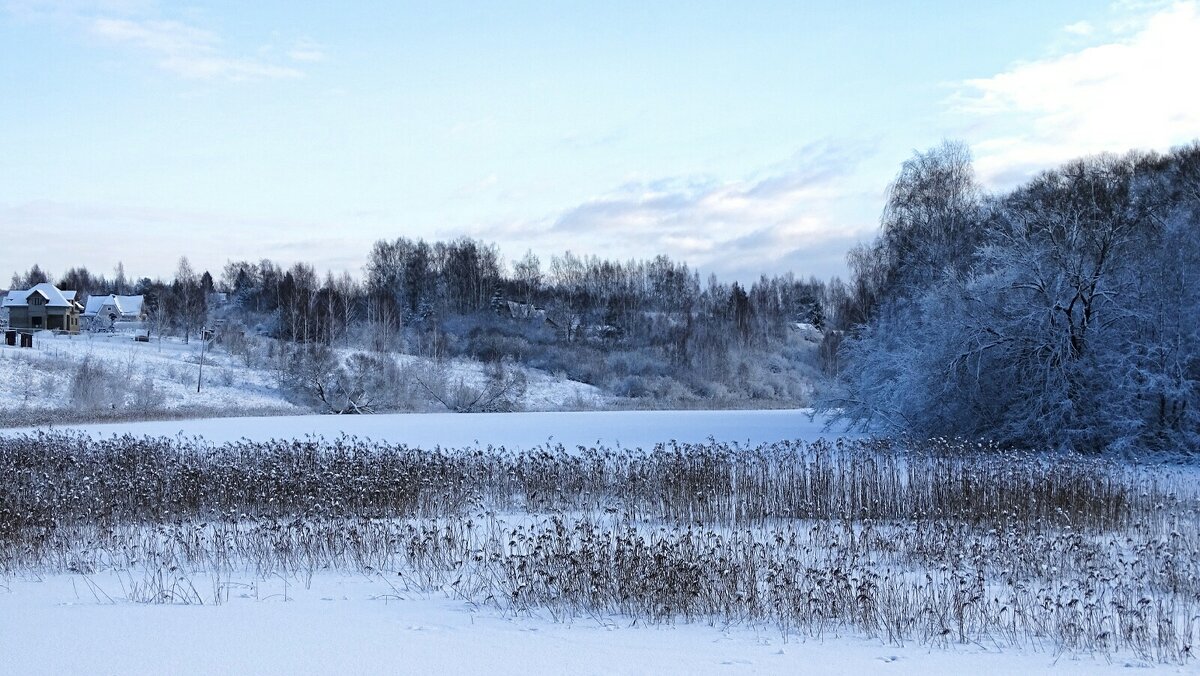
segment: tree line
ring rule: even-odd
[[[190,337],[215,316],[294,346],[320,346],[527,365],[596,385],[616,395],[672,401],[737,399],[807,403],[816,389],[818,409],[860,428],[921,436],[985,437],[1013,446],[1094,450],[1128,447],[1196,448],[1200,435],[1200,142],[1160,154],[1143,152],[1082,158],[1043,172],[1012,190],[990,194],[978,183],[967,146],[947,141],[904,162],[888,190],[878,236],[848,252],[848,280],[766,276],[748,285],[707,276],[665,256],[623,262],[567,252],[543,260],[531,252],[507,262],[495,245],[468,238],[433,242],[403,237],[376,242],[368,253],[361,278],[319,272],[306,262],[284,267],[270,260],[228,262],[218,276],[193,271],[185,257],[172,280],[128,279],[120,265],[111,279],[74,267],[59,278],[59,286],[91,293],[143,293],[156,330]],[[14,289],[51,279],[37,265],[12,279]]]
[[[838,302],[845,332],[838,354],[838,368],[821,406],[835,416],[862,427],[923,436],[990,437],[1010,445],[1088,450],[1123,448],[1196,449],[1200,441],[1200,144],[1193,143],[1164,154],[1142,152],[1084,158],[1044,172],[1011,191],[986,195],[975,179],[967,147],[950,142],[907,160],[890,189],[878,237],[850,252],[851,279]]]
[[[228,262],[218,276],[194,271],[185,256],[171,280],[126,280],[122,267],[112,279],[74,267],[57,282],[87,294],[143,293],[152,331],[190,338],[216,319],[297,346],[320,346],[418,354],[437,359],[460,357],[525,364],[596,385],[624,396],[672,398],[758,398],[797,402],[811,390],[812,356],[799,350],[781,357],[796,325],[809,324],[819,329],[826,323],[827,286],[822,280],[766,275],[749,286],[701,276],[686,264],[661,255],[649,260],[615,261],[565,252],[544,262],[530,251],[510,264],[494,245],[468,238],[433,242],[403,238],[377,241],[368,254],[361,280],[318,270],[304,262],[285,267],[270,259]],[[36,266],[13,277],[14,288],[50,278]]]

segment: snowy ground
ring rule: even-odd
[[[897,646],[851,634],[785,638],[773,627],[715,626],[705,623],[646,626],[622,617],[580,617],[558,622],[543,611],[512,617],[491,606],[477,606],[438,591],[414,591],[399,579],[319,571],[310,580],[246,573],[227,582],[232,591],[222,605],[153,605],[133,601],[131,574],[109,571],[90,576],[60,573],[0,575],[0,673],[214,674],[219,673],[302,674],[478,673],[483,674],[913,674],[1113,674],[1145,669],[1160,673],[1200,673],[1198,666],[1155,665],[1125,658],[1108,662],[1103,656],[1058,655],[1044,650],[1000,650],[988,645]],[[822,436],[821,422],[800,411],[501,413],[243,418],[81,426],[76,428],[94,434],[201,435],[212,441],[347,434],[426,447],[505,445],[511,449],[559,442],[569,447],[600,442],[645,447],[667,440],[754,443]],[[192,585],[215,585],[201,575]]]
[[[274,379],[267,370],[242,367],[229,355],[219,350],[207,352],[202,392],[196,393],[199,366],[200,346],[198,341],[184,342],[177,338],[155,339],[148,343],[135,342],[127,333],[63,335],[42,332],[35,336],[34,350],[2,345],[0,349],[0,409],[61,409],[70,405],[70,381],[76,367],[84,360],[90,358],[127,392],[133,392],[142,382],[150,382],[157,407],[168,409],[204,408],[215,409],[254,409],[271,408],[300,410],[284,401],[275,387]]]
[[[356,416],[319,415],[162,421],[71,426],[61,427],[105,436],[128,433],[138,436],[199,436],[216,443],[245,438],[255,440],[313,435],[333,438],[342,434],[424,448],[443,447],[505,446],[513,449],[560,443],[568,448],[601,444],[649,448],[662,441],[699,442],[710,440],[755,444],[794,439],[813,439],[822,436],[823,421],[811,419],[808,411],[798,410],[736,411],[662,411],[560,412],[476,414],[399,414]],[[5,430],[16,434],[25,430]]]
[[[992,650],[980,645],[952,646],[946,650],[912,645],[899,647],[853,637],[784,638],[773,629],[686,624],[634,627],[620,617],[578,618],[562,624],[537,616],[506,617],[492,608],[479,608],[440,594],[412,594],[382,579],[318,574],[309,590],[295,580],[247,578],[240,595],[219,606],[139,605],[122,600],[121,584],[113,577],[50,576],[40,580],[0,578],[0,672],[31,676],[43,674],[635,674],[882,674],[929,676],[945,674],[1116,674],[1151,666],[1143,663]],[[1154,673],[1197,673],[1194,667],[1157,666]]]
[[[280,391],[276,374],[264,363],[265,359],[234,355],[217,346],[207,349],[201,389],[197,392],[201,344],[196,340],[185,343],[177,337],[155,338],[147,343],[134,342],[132,333],[61,335],[45,332],[36,335],[34,350],[0,345],[0,412],[22,410],[60,410],[79,407],[71,398],[71,378],[80,364],[87,359],[100,367],[116,390],[117,408],[174,410],[304,412],[308,410],[288,402]],[[602,407],[606,400],[598,388],[531,369],[524,369],[529,387],[520,402],[521,409],[535,411]],[[483,364],[456,360],[448,365],[448,378],[478,387],[488,379]],[[398,365],[411,365],[424,360],[413,355],[396,355]],[[350,352],[338,350],[344,358]]]

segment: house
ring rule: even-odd
[[[144,304],[144,299],[143,295],[125,296],[110,294],[108,295],[95,295],[88,298],[83,314],[84,325],[87,329],[92,331],[113,329],[118,322],[140,322],[145,319]]]
[[[506,311],[510,318],[517,319],[537,319],[545,322],[547,319],[547,313],[545,309],[529,304],[513,301],[502,301],[503,305],[499,305],[499,312],[503,315]]]
[[[83,307],[75,301],[76,290],[61,290],[49,283],[41,283],[30,289],[9,291],[3,301],[3,309],[7,310],[9,318],[9,328],[17,330],[50,330],[74,333],[79,333],[79,318]]]

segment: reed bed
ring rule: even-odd
[[[509,611],[661,622],[699,621],[774,626],[787,636],[847,633],[936,645],[966,642],[1058,652],[1128,654],[1163,662],[1188,662],[1200,633],[1200,503],[1192,472],[1099,458],[1014,452],[954,440],[789,442],[757,446],[663,444],[647,451],[616,448],[419,449],[355,439],[243,442],[214,446],[197,440],[43,434],[0,437],[0,570],[7,574],[114,571],[123,576],[123,599],[161,603],[222,603],[239,575],[283,576],[305,582],[324,570],[378,574],[407,590],[440,591]]]

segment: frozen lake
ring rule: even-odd
[[[0,649],[5,657],[0,672],[31,676],[67,674],[160,674],[193,675],[250,673],[287,675],[364,674],[477,674],[525,676],[532,674],[677,674],[725,676],[776,674],[947,676],[967,673],[1085,675],[1139,673],[1179,673],[1181,669],[1144,663],[994,649],[970,643],[935,650],[912,642],[904,647],[833,631],[824,638],[784,637],[772,628],[748,626],[716,627],[704,622],[644,625],[619,616],[579,617],[555,623],[544,610],[515,616],[452,598],[447,592],[397,592],[392,579],[319,572],[308,585],[280,576],[236,576],[230,581],[241,591],[219,606],[140,604],[124,600],[118,574],[102,573],[84,578],[67,575],[0,577]]]
[[[560,443],[567,447],[603,445],[647,448],[664,441],[699,442],[710,440],[751,444],[839,435],[836,431],[822,432],[824,420],[811,418],[808,410],[739,410],[735,411],[633,411],[466,414],[391,414],[360,416],[315,415],[247,418],[224,418],[62,426],[54,429],[78,430],[103,436],[129,433],[139,436],[199,436],[217,444],[240,439],[301,438],[312,435],[333,438],[342,434],[422,447],[441,447],[505,446],[513,449]]]
[[[96,571],[88,574],[0,572],[0,673],[43,674],[78,673],[268,674],[397,673],[578,674],[864,674],[935,676],[973,672],[993,674],[1120,674],[1132,667],[1176,674],[1192,668],[1086,655],[1068,655],[953,641],[944,649],[913,642],[899,646],[838,629],[821,636],[783,635],[777,628],[751,624],[726,626],[706,620],[643,624],[621,615],[570,614],[559,621],[544,608],[516,614],[459,598],[451,588],[420,588],[393,573],[355,574],[320,569],[312,577],[248,569],[220,575],[199,567],[187,570],[184,579],[209,593],[223,585],[233,591],[221,605],[152,604],[132,600],[129,590],[152,579],[140,569]],[[417,414],[206,419],[61,427],[101,435],[201,436],[211,441],[351,435],[429,448],[498,445],[524,449],[545,444],[647,447],[663,441],[700,442],[710,439],[747,444],[836,436],[805,411],[669,411],[480,414]],[[62,636],[72,637],[64,650]]]

